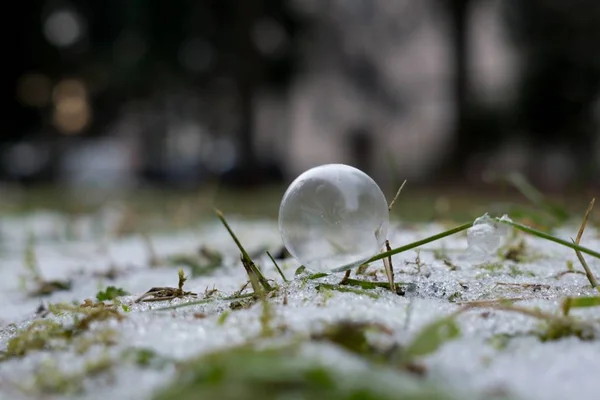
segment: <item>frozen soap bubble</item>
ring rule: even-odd
[[[293,257],[310,270],[321,272],[337,272],[354,268],[379,252],[386,239],[389,222],[389,212],[387,202],[383,193],[373,179],[363,172],[351,166],[340,164],[328,164],[313,168],[303,173],[293,181],[283,196],[279,211],[279,229],[284,244]]]
[[[487,213],[476,219],[471,227],[467,231],[468,254],[475,261],[482,261],[495,253],[501,245],[508,234],[509,228],[506,224],[499,222],[492,218]],[[501,218],[501,220],[511,221],[506,215]]]

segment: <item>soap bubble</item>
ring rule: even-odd
[[[293,181],[283,196],[279,211],[279,229],[284,244],[292,256],[310,270],[321,272],[337,272],[354,268],[378,253],[381,249],[386,239],[389,222],[389,212],[387,202],[383,193],[373,179],[363,172],[351,166],[340,164],[328,164],[313,168],[303,173]]]

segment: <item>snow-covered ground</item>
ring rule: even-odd
[[[248,279],[234,242],[217,219],[186,231],[115,238],[110,234],[111,220],[107,215],[99,222],[92,218],[68,222],[58,214],[40,213],[28,216],[0,218],[0,351],[7,351],[3,360],[0,354],[0,399],[62,398],[99,399],[150,399],[181,376],[181,361],[250,342],[265,346],[306,338],[341,320],[385,325],[386,334],[372,337],[374,347],[410,343],[423,327],[473,301],[506,298],[520,298],[513,305],[561,316],[561,301],[567,296],[597,296],[584,275],[565,271],[582,269],[573,250],[520,233],[508,243],[521,262],[495,256],[476,265],[466,256],[467,240],[464,232],[393,257],[396,281],[414,283],[401,296],[384,288],[352,291],[322,290],[322,283],[337,284],[344,274],[307,280],[308,272],[294,277],[298,263],[292,259],[278,260],[290,283],[285,284],[264,252],[280,253],[281,242],[275,221],[248,221],[228,215],[231,226],[266,276],[281,286],[270,300],[271,319],[265,323],[265,311],[261,301],[245,307],[237,301],[218,300],[239,291]],[[570,334],[558,340],[540,341],[540,335],[548,329],[541,320],[520,313],[480,307],[459,314],[460,335],[418,361],[426,373],[423,380],[387,368],[372,385],[381,388],[385,380],[394,391],[424,382],[458,398],[513,398],[537,400],[597,399],[600,364],[600,307],[573,309],[571,315],[587,321],[596,340],[583,340]],[[112,318],[94,323],[80,335],[43,343],[42,349],[34,349],[31,341],[24,356],[15,356],[8,344],[35,320],[57,321],[67,327],[74,323],[71,313],[49,314],[39,309],[41,305],[82,303],[110,285],[131,293],[119,298],[129,311],[122,310],[123,319]],[[183,289],[197,293],[199,299],[210,296],[205,303],[164,311],[157,308],[188,302],[194,299],[134,303],[135,299],[153,287],[177,287],[179,265],[165,261],[175,255],[195,256],[202,247],[223,255],[221,265],[205,275],[192,276],[190,266],[181,266],[189,278]],[[306,356],[334,371],[373,369],[368,363],[336,346],[306,342]],[[430,224],[406,226],[396,222],[388,235],[393,248],[440,232],[448,227]],[[72,288],[41,297],[30,295],[37,285],[26,265],[36,264],[44,280],[70,280]],[[376,262],[362,275],[352,274],[351,278],[385,282],[383,266]],[[589,226],[580,244],[594,250],[600,249],[600,234]],[[141,353],[164,361],[159,368],[139,361]],[[563,238],[575,237],[578,227],[573,226],[555,233]],[[600,259],[586,258],[595,275],[600,277]],[[266,323],[276,332],[263,340]],[[515,246],[523,239],[524,247]]]

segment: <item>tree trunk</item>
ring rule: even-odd
[[[455,112],[455,120],[452,128],[453,142],[450,148],[439,164],[438,175],[442,178],[452,175],[461,174],[468,158],[478,146],[477,140],[471,127],[472,119],[471,110],[469,73],[468,69],[469,63],[469,51],[468,47],[469,29],[468,22],[470,8],[473,0],[443,0],[450,26],[450,34],[452,45],[452,54],[454,69],[452,86]]]
[[[236,4],[237,44],[237,50],[236,81],[239,93],[241,124],[239,128],[239,138],[240,164],[246,168],[251,168],[256,165],[257,159],[253,141],[254,135],[255,96],[262,77],[262,60],[253,40],[253,32],[254,26],[261,15],[264,0],[247,0]]]

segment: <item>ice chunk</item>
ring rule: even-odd
[[[497,251],[508,234],[509,228],[507,225],[492,218],[487,213],[476,219],[471,227],[467,231],[468,257],[475,261],[483,261]],[[506,214],[499,220],[504,221],[511,221]]]

